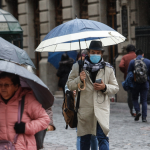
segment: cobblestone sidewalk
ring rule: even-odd
[[[148,106],[148,119],[147,117],[148,122],[146,123],[142,123],[142,121],[135,122],[133,117],[131,117],[127,104],[123,103],[111,103],[110,127],[110,132],[109,136],[110,140],[110,150],[150,150],[150,114],[150,106]],[[56,127],[56,131],[48,132],[47,132],[44,143],[45,149],[46,150],[76,150],[76,130],[74,129],[65,129],[65,123],[61,112],[62,100],[56,100],[54,106],[53,105],[54,118],[54,122]]]

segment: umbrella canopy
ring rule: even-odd
[[[59,62],[61,61],[61,57],[64,52],[54,52],[56,53],[49,52],[48,58],[48,62],[50,62],[57,70],[59,67]],[[77,52],[75,51],[70,51],[72,52],[67,52],[68,56],[73,59],[76,60],[77,54]]]
[[[22,65],[22,64],[29,65],[35,68],[34,64],[33,63],[30,58],[26,52],[26,51],[23,50],[7,41],[0,37],[0,59],[9,61]]]
[[[92,40],[98,40],[102,42],[103,46],[108,46],[117,44],[125,41],[126,38],[116,31],[110,27],[100,22],[89,20],[83,19],[79,19],[77,18],[75,19],[60,25],[56,27],[47,34],[46,36],[37,48],[36,51],[41,52],[50,51],[48,52],[65,51],[80,50],[79,42],[80,40],[81,45],[81,49],[84,49],[89,48],[89,45]]]
[[[54,97],[51,93],[46,85],[42,82],[40,78],[37,77],[37,76],[30,72],[26,69],[23,67],[13,63],[1,60],[0,61],[0,72],[6,72],[18,75],[20,76],[21,86],[24,87],[30,87],[33,91],[37,100],[42,104],[43,108],[47,109],[48,108],[52,106],[54,101]]]

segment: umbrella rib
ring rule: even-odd
[[[54,50],[54,52],[55,52],[57,45],[56,46]]]
[[[122,39],[122,37],[118,37],[120,38],[123,40],[125,39]]]
[[[72,40],[70,43],[70,52],[71,50],[71,44]]]
[[[98,36],[99,39],[102,43],[103,44],[103,43],[99,37]],[[104,46],[105,45],[103,45],[103,46]]]
[[[111,35],[111,39],[117,44],[119,43],[115,42],[116,41],[112,39],[112,37],[116,38],[111,34],[111,32],[108,33]],[[118,39],[117,38],[117,40],[118,40]]]
[[[87,43],[85,38],[85,42],[88,49]]]

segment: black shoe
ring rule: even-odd
[[[137,112],[135,117],[135,121],[138,121],[141,115],[141,113],[139,112]]]
[[[147,122],[146,117],[142,117],[142,122]]]

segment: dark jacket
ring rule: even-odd
[[[73,66],[74,60],[71,58],[68,59],[70,60],[60,61],[59,66],[60,64],[58,71],[57,72],[57,76],[60,78],[58,84],[59,87],[64,88],[68,78],[70,72],[72,68],[72,64]]]
[[[54,126],[53,119],[53,115],[52,108],[50,106],[47,110],[46,108],[46,113],[47,113],[50,119],[50,121],[49,125],[53,126],[55,131],[56,127]]]
[[[139,83],[134,82],[135,89],[137,87],[142,88],[140,87],[145,88],[149,88],[149,84],[150,74],[150,60],[145,58],[143,61],[144,61],[147,67],[148,71],[147,70],[148,81],[144,83],[141,84]],[[128,72],[132,71],[133,73],[134,70],[135,60],[131,60],[128,68]],[[143,58],[142,55],[139,55],[138,54],[137,59],[139,59]]]
[[[131,88],[134,88],[134,77],[133,72],[129,72],[127,75],[127,76],[124,82],[122,82],[122,85],[125,91],[129,91],[133,89]]]
[[[136,56],[135,52],[132,51],[122,57],[121,61],[119,65],[119,67],[122,73],[123,71],[124,74],[124,79],[126,79],[128,68],[129,64],[132,59],[136,58]]]

